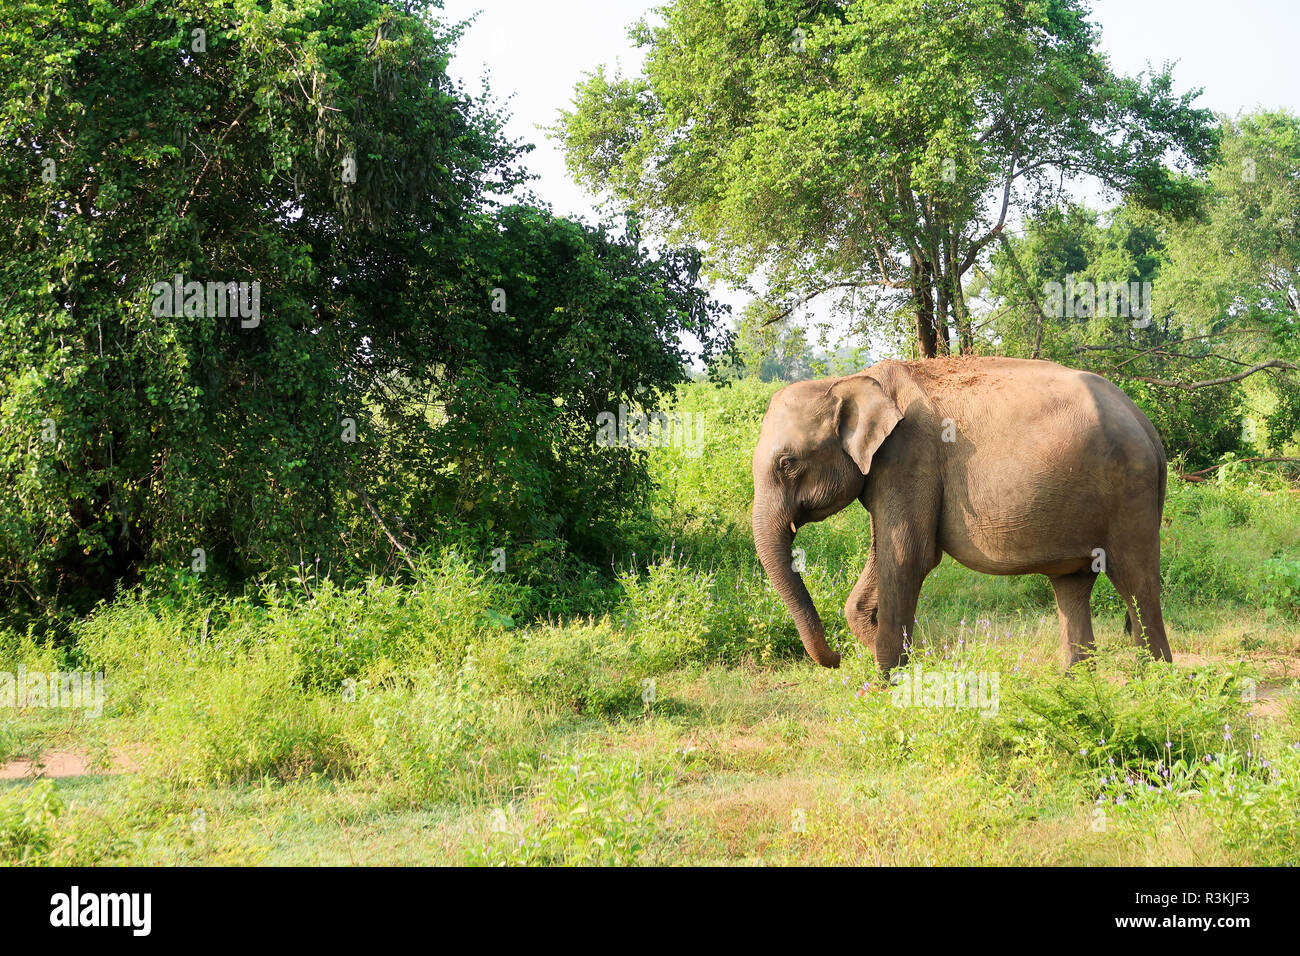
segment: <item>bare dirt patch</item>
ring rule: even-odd
[[[1265,679],[1260,682],[1255,689],[1255,699],[1249,712],[1254,716],[1275,719],[1283,716],[1290,702],[1299,695],[1291,679],[1296,669],[1294,660],[1278,655],[1257,655],[1243,654],[1238,659],[1249,660],[1259,668]],[[1175,660],[1178,665],[1192,670],[1213,663],[1221,664],[1228,663],[1230,658],[1224,655],[1210,655],[1191,653],[1176,654]]]
[[[0,780],[14,780],[28,778],[65,778],[96,775],[114,775],[134,772],[139,769],[138,755],[123,751],[112,751],[105,766],[101,758],[98,764],[95,755],[79,751],[47,751],[36,762],[29,759],[17,759],[0,766]]]

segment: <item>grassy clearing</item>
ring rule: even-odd
[[[1044,580],[980,577],[946,561],[925,585],[909,699],[882,684],[870,655],[851,640],[838,612],[866,556],[865,514],[848,512],[800,534],[810,589],[825,614],[829,638],[849,653],[839,672],[820,671],[804,660],[791,621],[755,563],[745,524],[747,478],[665,448],[656,453],[666,547],[623,561],[617,578],[569,588],[554,606],[481,560],[447,552],[428,560],[413,582],[370,581],[351,590],[312,580],[291,592],[268,590],[233,600],[190,591],[124,596],[82,621],[66,647],[0,631],[0,671],[104,670],[108,676],[103,717],[63,709],[5,708],[0,726],[0,763],[75,753],[98,772],[54,780],[0,780],[0,860],[7,863],[258,864],[376,863],[703,864],[1295,864],[1300,850],[1300,643],[1294,570],[1300,557],[1296,496],[1238,483],[1172,488],[1165,540],[1166,608],[1177,664],[1151,664],[1125,644],[1118,596],[1100,585],[1093,600],[1102,649],[1094,666],[1065,677],[1057,670],[1057,618]],[[748,383],[724,398],[700,387],[686,395],[687,409],[713,412],[715,454],[741,458],[766,394]]]

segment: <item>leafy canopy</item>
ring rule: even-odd
[[[1061,199],[1063,182],[1089,176],[1140,204],[1183,216],[1194,210],[1204,190],[1191,176],[1212,156],[1215,139],[1211,116],[1191,105],[1195,93],[1175,94],[1169,68],[1138,78],[1117,77],[1097,48],[1098,34],[1081,0],[857,0],[839,3],[796,0],[675,0],[659,10],[662,23],[639,22],[632,35],[647,52],[643,73],[633,77],[596,72],[580,85],[559,127],[572,173],[593,189],[611,191],[669,234],[707,243],[715,271],[742,284],[761,274],[773,298],[805,297],[848,285],[907,290],[922,356],[948,345],[949,323],[962,349],[972,345],[961,280],[1001,232],[1009,210],[1037,211]]]

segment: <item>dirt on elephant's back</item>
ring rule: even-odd
[[[943,356],[903,363],[918,377],[924,380],[950,388],[954,387],[961,388],[980,383],[990,387],[997,387],[999,383],[989,375],[987,370],[980,367],[980,358],[973,356]]]

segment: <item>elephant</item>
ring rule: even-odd
[[[873,653],[884,674],[904,661],[923,581],[945,554],[972,570],[999,575],[1045,574],[1051,582],[1059,614],[1061,650],[1066,668],[1089,657],[1095,647],[1089,599],[1098,573],[1106,572],[1127,607],[1127,630],[1159,660],[1172,661],[1160,604],[1160,530],[1167,483],[1167,461],[1160,437],[1147,417],[1122,390],[1100,376],[1041,360],[966,356],[882,361],[854,375],[793,383],[773,394],[753,456],[753,536],[761,565],[793,616],[807,654],[820,666],[838,667],[841,656],[828,646],[821,618],[791,558],[798,527],[828,518],[858,500],[870,515],[869,558],[843,609],[852,634]]]

